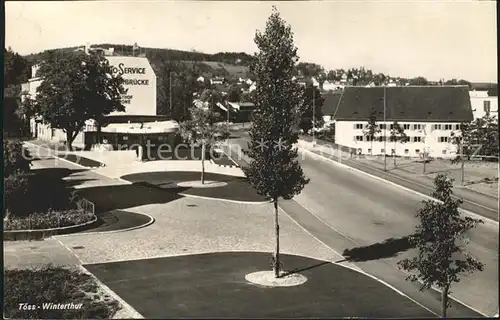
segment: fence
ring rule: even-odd
[[[329,141],[325,139],[321,139],[315,138],[316,144],[320,146],[324,146],[330,148],[332,152],[333,151],[340,151],[342,155],[347,155],[350,157],[356,156],[358,152],[356,148],[353,148],[342,145],[340,145],[331,141]],[[311,136],[301,135],[300,134],[300,139],[308,142],[312,142],[313,140]]]
[[[90,201],[84,198],[81,198],[81,208],[87,213],[91,213],[89,214],[95,215],[95,204]]]

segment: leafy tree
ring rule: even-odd
[[[226,138],[228,130],[225,125],[215,123],[217,116],[210,107],[202,108],[193,107],[190,109],[191,115],[190,120],[185,121],[180,123],[179,130],[183,139],[192,143],[191,148],[195,145],[201,145],[202,148],[201,153],[201,184],[205,183],[204,177],[205,169],[204,163],[206,154],[206,147],[211,146]]]
[[[321,93],[319,89],[311,85],[307,85],[303,90],[305,99],[304,98],[304,103],[301,107],[300,112],[301,114],[298,127],[303,130],[304,133],[306,133],[313,128],[313,116],[315,119],[314,128],[318,129],[322,127],[324,122],[323,121],[322,107],[324,102],[324,98],[322,98]],[[313,115],[313,100],[314,100],[315,110]]]
[[[4,201],[5,205],[4,218],[9,219],[13,215],[19,215],[23,210],[23,208],[26,203],[26,196],[28,192],[28,181],[25,174],[17,171],[9,175],[4,176]]]
[[[418,77],[411,79],[409,82],[410,85],[420,86],[424,86],[429,84],[428,80],[426,78],[422,77]]]
[[[339,80],[336,75],[336,72],[334,70],[330,70],[330,72],[329,70],[326,76],[326,79],[330,81],[337,81]]]
[[[381,130],[378,125],[376,121],[377,114],[376,109],[372,108],[368,119],[368,123],[364,130],[363,131],[363,135],[367,137],[367,138],[371,143],[371,152],[369,153],[373,154],[373,142],[375,139],[377,134],[381,132]]]
[[[190,116],[189,109],[192,103],[194,93],[199,92],[205,85],[197,81],[200,64],[194,64],[190,67],[184,63],[157,58],[151,62],[157,76],[157,114],[170,116],[174,120],[179,121],[183,121]]]
[[[488,96],[498,96],[498,84],[491,84],[488,90]]]
[[[403,127],[396,121],[394,121],[392,125],[392,128],[390,132],[390,136],[389,138],[391,142],[394,142],[394,152],[393,154],[394,166],[396,166],[396,145],[399,141],[399,143],[404,143],[408,142],[409,138],[406,134]]]
[[[211,112],[211,118],[210,116],[211,121],[215,122],[219,122],[224,120],[224,117],[220,109],[217,105],[219,103],[223,102],[223,98],[220,92],[214,89],[206,89],[201,93],[200,98],[200,100],[204,102],[207,105]]]
[[[4,89],[14,85],[19,85],[27,81],[30,75],[31,68],[29,62],[23,57],[14,51],[10,48],[6,49],[4,47]]]
[[[4,173],[4,176],[8,176],[17,172],[24,173],[28,172],[30,170],[31,162],[31,156],[28,150],[23,147],[21,141],[17,140],[10,140],[4,139],[3,142]]]
[[[28,189],[28,182],[25,175],[29,172],[31,164],[31,156],[28,150],[23,147],[22,143],[18,140],[10,140],[4,139],[3,144],[4,172],[4,188],[5,206],[4,217],[9,218],[10,214],[17,214],[22,206],[26,201],[25,196]]]
[[[29,134],[30,120],[31,119],[37,114],[37,106],[36,101],[30,96],[25,94],[24,98],[19,105],[19,108],[15,111],[16,115],[23,123],[23,129],[27,131],[25,133]]]
[[[254,102],[255,100],[255,91],[251,92],[243,92],[241,95],[241,101],[244,102]]]
[[[460,80],[454,79],[450,79],[452,80],[448,80],[443,84],[448,85],[466,85],[470,88],[468,89],[472,89],[472,84],[468,81],[461,79]]]
[[[473,142],[474,138],[474,134],[473,123],[463,122],[465,123],[460,124],[460,129],[457,133],[456,131],[451,133],[452,144],[457,147],[457,156],[451,159],[451,164],[461,163],[461,184],[464,184],[465,176],[465,159],[470,160],[471,156],[472,156],[476,149]]]
[[[498,118],[491,115],[491,114],[487,114],[481,118],[476,119],[472,124],[472,138],[474,143],[481,146],[480,153],[481,155],[489,157],[489,159],[498,160],[499,148],[499,136],[498,132],[499,128],[498,123]]]
[[[233,85],[230,86],[228,92],[227,100],[231,102],[239,102],[241,98],[241,90],[238,86],[233,84]]]
[[[55,55],[41,63],[40,70],[43,80],[37,90],[37,110],[40,114],[44,122],[50,124],[52,128],[62,129],[66,134],[66,141],[68,148],[72,151],[72,143],[85,124],[85,120],[94,119],[98,120],[114,111],[125,111],[125,107],[120,102],[120,93],[123,89],[122,85],[123,79],[119,76],[112,75],[108,60],[100,56],[74,52]]]
[[[320,65],[314,63],[300,62],[296,65],[297,72],[298,71],[302,76],[309,77],[317,77],[320,73],[324,72],[324,68]]]
[[[297,111],[304,102],[299,86],[292,79],[294,65],[297,60],[297,49],[294,45],[291,28],[280,16],[275,6],[272,13],[267,22],[265,32],[257,31],[254,41],[259,49],[253,69],[257,78],[257,86],[255,100],[257,108],[253,115],[253,122],[249,133],[251,140],[247,154],[252,161],[244,171],[250,183],[260,195],[272,200],[274,206],[275,228],[275,248],[273,256],[273,270],[276,278],[280,277],[278,202],[280,198],[289,199],[300,192],[309,181],[304,175],[297,158],[297,149],[293,146],[298,140],[298,134],[293,130],[296,123],[296,117]]]
[[[477,270],[482,272],[484,265],[465,251],[464,245],[466,241],[463,235],[483,221],[460,215],[459,207],[463,200],[452,198],[453,179],[449,179],[445,174],[439,174],[434,181],[435,189],[432,196],[440,201],[438,202],[431,200],[423,201],[424,207],[418,210],[416,215],[420,220],[420,224],[416,228],[415,234],[410,237],[410,243],[415,245],[417,250],[417,256],[412,258],[399,261],[398,266],[406,271],[415,272],[406,278],[413,281],[421,280],[420,291],[436,286],[442,290],[442,304],[441,309],[442,317],[446,317],[446,313],[449,306],[448,298],[452,283],[460,281],[460,275],[464,273],[470,274]]]

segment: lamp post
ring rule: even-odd
[[[312,132],[313,138],[313,144],[316,144],[315,135],[315,87],[313,83],[313,102],[312,100],[313,104],[312,103],[313,107],[313,128]]]
[[[230,110],[230,105],[228,104],[226,105],[227,115],[227,135],[228,133],[227,140],[227,146],[229,146],[230,131],[229,128],[230,112],[229,114]]]
[[[384,95],[383,99],[384,115],[384,136],[383,140],[384,144],[384,171],[387,171],[387,160],[386,153],[387,155],[386,149],[387,145],[386,144],[387,137],[386,132],[387,128],[386,119],[386,88],[384,85]]]

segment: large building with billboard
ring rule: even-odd
[[[124,80],[121,96],[121,103],[125,108],[125,112],[114,112],[107,116],[99,131],[93,120],[89,119],[82,131],[74,140],[73,145],[87,149],[91,148],[95,145],[107,144],[114,149],[121,142],[129,141],[144,142],[151,138],[155,140],[160,139],[171,142],[179,127],[175,121],[170,121],[164,116],[157,116],[156,107],[156,74],[146,57],[126,56],[115,55],[112,49],[102,49],[85,46],[83,50],[87,53],[102,54],[109,62],[112,74],[121,76]],[[32,119],[30,124],[32,136],[41,140],[59,143],[66,141],[66,136],[62,129],[52,129],[50,125],[44,124],[38,119]],[[43,80],[38,74],[39,66],[35,64],[32,68],[32,78],[23,86],[28,96],[36,100],[37,89]],[[128,140],[129,135],[134,138]]]

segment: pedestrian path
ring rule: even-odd
[[[76,255],[69,250],[57,240],[53,238],[48,238],[44,240],[34,241],[4,241],[4,267],[7,269],[19,268],[19,269],[35,267],[40,267],[48,264],[52,264],[60,266],[78,265],[80,263]]]

